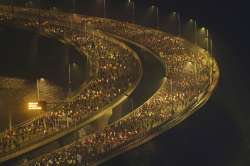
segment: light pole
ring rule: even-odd
[[[209,43],[210,45],[209,38],[209,30],[207,29],[206,33],[206,37],[207,43],[206,41],[207,45],[207,50],[209,53]]]
[[[159,28],[159,9],[160,8],[156,7],[156,11],[157,17],[156,15],[157,19],[157,28]]]
[[[210,50],[209,49],[209,43],[210,45],[209,38],[209,30],[204,27],[202,27],[198,32],[197,30],[197,34],[199,34],[199,44],[202,44],[200,45],[208,51],[208,54]]]
[[[73,0],[73,8],[72,13],[75,13],[76,7],[76,0]]]
[[[181,22],[181,17],[179,13],[175,12],[173,12],[173,16],[175,17],[176,21],[176,27],[178,27],[178,35],[180,38],[181,34],[181,25],[182,27]]]
[[[38,78],[36,82],[37,86],[37,101],[41,100],[40,99],[40,83]]]
[[[209,30],[204,27],[202,27],[200,31],[205,37],[204,38],[206,39],[204,39],[206,43],[204,47],[206,47],[208,54],[210,54],[211,58],[211,61],[207,63],[210,63],[211,67],[210,68],[209,74],[210,72],[209,76],[210,74],[210,83],[212,83],[213,79],[213,69],[214,65],[213,52],[213,43],[212,39],[209,34]],[[203,38],[202,39],[203,41]]]
[[[197,44],[197,22],[198,21],[194,20],[194,40],[196,46]]]
[[[159,10],[158,6],[154,5],[153,5],[150,7],[154,10],[155,8],[156,14],[156,26],[158,30],[159,27]]]
[[[213,41],[211,37],[210,38],[210,54],[213,58]]]
[[[190,36],[191,39],[190,40],[194,42],[196,46],[197,42],[197,21],[193,19],[190,19],[189,22],[191,25],[191,36],[190,34],[191,38]]]
[[[104,11],[103,15],[104,13],[104,18],[106,18],[106,0],[103,0],[103,13]]]
[[[213,52],[213,42],[211,38],[210,39],[210,48],[211,62],[211,84],[213,80],[213,69],[214,65]]]
[[[181,17],[179,13],[177,13],[178,27],[179,32],[179,36],[183,35],[182,34],[182,29],[181,26],[182,28],[181,21]]]
[[[38,78],[36,82],[37,86],[37,101],[40,101],[40,81],[44,81],[44,78],[40,78],[39,80]]]
[[[72,82],[71,77],[71,65],[69,62],[68,69],[68,92],[70,95],[71,91],[71,86]]]
[[[128,3],[129,7],[132,7],[132,18],[134,24],[135,22],[135,2],[131,0],[128,0]]]
[[[12,113],[10,109],[9,112],[9,130],[12,130],[13,126],[12,123]]]
[[[73,62],[74,63],[69,63],[68,68],[68,93],[70,94],[72,90],[72,70],[76,70],[77,66],[78,67],[77,63]]]

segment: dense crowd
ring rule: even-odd
[[[158,91],[146,102],[140,107],[124,117],[110,125],[103,130],[94,132],[69,145],[47,155],[42,156],[37,159],[24,163],[24,165],[47,166],[61,165],[65,166],[82,165],[89,165],[119,151],[123,150],[128,146],[132,146],[131,143],[143,140],[148,136],[156,132],[163,126],[175,121],[178,117],[182,116],[191,111],[197,102],[203,98],[210,84],[211,76],[211,59],[205,51],[195,46],[180,38],[172,36],[166,33],[132,24],[105,19],[90,17],[81,17],[81,25],[90,25],[106,32],[109,32],[137,42],[153,51],[161,60],[165,65],[166,73],[166,77]],[[82,97],[81,94],[73,105],[77,106],[77,108],[82,108],[81,104],[90,100],[90,98],[102,95],[96,89],[94,94],[87,91],[82,95],[89,94]],[[105,65],[113,59],[105,59],[108,57],[103,57],[104,63],[98,63],[100,70],[105,69],[110,65]],[[87,42],[86,47],[84,47],[85,51],[90,53],[97,49],[90,49],[97,46]],[[91,40],[92,36],[84,40],[80,37],[74,36],[76,42],[85,42]],[[80,111],[78,115],[72,116],[70,123],[74,123],[74,119],[82,116]],[[92,105],[90,110],[94,109],[98,110],[95,105]],[[66,110],[73,108],[70,104]],[[75,111],[70,111],[71,115],[75,114]],[[84,105],[83,110],[88,110]],[[107,87],[109,86],[110,82],[107,82]],[[67,126],[67,119],[64,124]],[[63,18],[63,14],[59,16],[61,18]],[[110,43],[105,47],[110,47]],[[104,84],[106,80],[102,80]],[[97,103],[101,101],[97,99]],[[115,46],[111,45],[112,49]],[[97,54],[105,55],[100,53]]]
[[[19,127],[11,130],[7,130],[0,135],[0,156],[18,150],[24,146],[28,146],[33,142],[55,135],[56,133],[65,131],[70,128],[74,127],[90,117],[93,116],[103,110],[105,106],[112,104],[113,101],[123,95],[135,85],[136,85],[139,80],[141,72],[141,68],[140,63],[133,51],[116,40],[110,39],[97,31],[84,31],[76,27],[73,29],[58,20],[52,20],[46,21],[45,17],[41,17],[40,31],[65,37],[75,44],[80,48],[81,53],[86,54],[90,62],[93,75],[87,86],[81,90],[79,94],[71,101],[65,104],[63,104],[55,110],[46,113],[41,117]],[[38,26],[37,20],[22,14],[23,11],[19,11],[17,19],[14,17],[12,21],[17,25],[32,29]]]
[[[89,165],[121,150],[127,146],[132,146],[131,143],[144,139],[158,130],[162,125],[166,125],[179,117],[192,110],[195,104],[203,98],[209,86],[210,82],[211,65],[209,56],[205,51],[191,44],[184,40],[159,31],[150,29],[127,23],[96,18],[88,17],[82,17],[82,24],[89,23],[107,32],[118,35],[137,42],[152,50],[164,62],[166,69],[166,78],[161,87],[152,97],[140,107],[116,122],[101,131],[97,131],[79,140],[74,143],[47,155],[41,157],[26,164],[31,165],[41,166],[50,165],[63,165],[67,166],[74,165]]]

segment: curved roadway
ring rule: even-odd
[[[133,43],[129,41],[114,35],[108,34],[110,37],[114,37],[122,42],[126,43],[129,47],[136,51],[142,62],[143,74],[141,81],[138,86],[132,94],[128,96],[128,99],[123,103],[116,108],[113,112],[113,114],[109,122],[111,123],[119,119],[133,110],[144,104],[159,88],[161,84],[162,80],[165,76],[165,70],[164,66],[159,59],[154,56],[148,49],[135,43]]]
[[[132,49],[137,53],[142,62],[143,74],[142,78],[136,89],[132,92],[133,93],[127,97],[129,98],[119,105],[112,111],[112,115],[109,120],[109,124],[121,118],[132,111],[132,101],[133,103],[133,110],[137,108],[147,101],[159,88],[161,84],[162,80],[165,76],[164,66],[162,65],[161,61],[154,56],[148,51],[144,48],[127,41],[120,39],[120,40],[128,45]],[[68,136],[67,140],[59,140],[60,144],[56,141],[52,142],[49,144],[39,148],[20,156],[13,160],[4,163],[10,165],[16,164],[16,163],[24,158],[35,158],[41,155],[71,143],[76,139],[79,139],[77,135],[79,131],[75,131]],[[99,121],[102,121],[102,117],[100,117]]]

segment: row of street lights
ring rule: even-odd
[[[193,33],[192,31],[193,36],[192,38],[196,46],[198,43],[198,38],[199,32],[203,32],[205,29],[207,33],[207,35],[205,38],[205,39],[207,42],[207,46],[205,48],[211,53],[213,52],[211,51],[212,45],[212,40],[210,36],[209,35],[208,30],[206,30],[203,26],[199,31],[197,20],[193,19],[190,19],[189,22],[193,24]],[[172,17],[176,20],[176,24],[178,32],[178,37],[182,36],[182,28],[181,15],[178,13],[174,11],[175,12],[172,12],[170,16]],[[158,29],[160,28],[160,24],[159,7],[156,5],[152,5],[148,8],[153,12],[155,12],[156,28]],[[136,11],[135,5],[135,1],[133,0],[128,0],[128,4],[127,2],[129,8],[132,8],[132,20],[134,24],[136,22],[136,18],[135,9]],[[103,0],[103,17],[106,18],[107,16],[107,0]],[[210,49],[209,51],[209,47],[208,45],[210,45]],[[210,38],[210,42],[209,40]]]
[[[209,51],[212,56],[213,52],[213,42],[209,34],[209,30],[203,27],[199,29],[198,28],[198,24],[196,20],[194,19],[190,19],[187,23],[191,25],[191,38],[196,46],[198,44],[203,44],[203,47],[207,49],[208,53]],[[176,12],[171,12],[170,17],[174,20],[176,24],[176,28],[178,32],[178,36],[183,36],[184,34],[183,29],[184,31],[181,20],[181,16],[180,14]],[[156,22],[156,28],[158,29],[160,28],[160,24],[159,7],[156,5],[151,5],[149,8],[150,11],[154,13]],[[133,0],[128,0],[127,3],[127,7],[131,10],[132,8],[132,14],[131,12],[132,18],[132,20],[135,24],[136,20],[136,16],[135,9],[136,11],[135,1]],[[107,16],[107,0],[102,0],[103,6],[103,17],[106,18]],[[68,67],[69,72],[68,81],[69,93],[71,90],[71,64],[69,64]],[[76,13],[75,7],[76,9],[76,0],[72,0],[72,5],[73,9],[72,10],[72,14]],[[38,0],[39,6],[39,14],[40,16],[41,0]],[[32,1],[31,1],[26,4],[31,5],[32,5]],[[11,5],[13,5],[14,0],[11,0]],[[38,96],[37,98],[39,99],[39,95],[36,96]],[[40,18],[39,21],[40,23]]]
[[[170,15],[175,21],[177,32],[177,33],[179,37],[184,35],[183,32],[183,28],[180,14],[174,11]],[[192,24],[193,28],[192,32],[193,36],[192,35],[191,39],[197,46],[198,40],[198,33],[202,31],[198,30],[198,25],[197,20],[193,19],[189,19],[188,23]],[[153,12],[155,16],[156,24],[156,28],[159,29],[160,29],[160,21],[159,8],[158,6],[154,4],[149,6],[149,11]],[[127,6],[130,10],[132,17],[132,22],[135,23],[136,21],[136,10],[135,1],[133,0],[128,0],[127,2]],[[103,8],[103,17],[106,18],[107,18],[107,0],[102,0]],[[76,11],[76,0],[72,0],[72,13],[73,15]],[[42,0],[38,0],[39,10],[39,14],[40,16],[41,1]],[[28,5],[32,5],[32,1],[28,1],[27,3]],[[15,0],[11,0],[11,3],[13,9],[14,1]],[[209,34],[208,35],[206,35],[210,37],[206,37],[208,38],[211,40],[212,40]],[[208,40],[207,42],[210,43],[208,42],[212,43],[213,42]],[[207,51],[209,51],[208,47],[206,47]],[[39,24],[40,22],[40,17],[39,18]],[[202,27],[201,30],[203,29]]]
[[[209,30],[203,27],[199,29],[198,28],[198,24],[196,20],[192,19],[191,19],[187,22],[192,25],[192,29],[193,41],[196,45],[199,43],[198,38],[202,41],[203,45],[206,42],[205,47],[210,54],[212,55],[213,51],[213,47],[212,45],[213,43],[211,38],[209,35]],[[178,32],[178,36],[182,36],[182,27],[181,16],[180,14],[176,12],[172,12],[170,15],[175,21]],[[156,27],[158,29],[160,28],[160,24],[159,7],[156,5],[151,5],[149,8],[150,11],[155,13]],[[136,20],[136,16],[135,11],[136,10],[135,5],[135,1],[133,0],[128,0],[127,5],[131,12],[132,9],[132,20],[135,24]],[[70,64],[69,62],[68,67],[68,91],[70,94],[71,90],[71,86],[72,82],[71,75],[72,65],[74,66],[75,64]],[[37,96],[38,102],[40,99],[40,87],[39,85],[40,81],[44,81],[44,78],[41,78],[37,80]],[[106,0],[102,0],[103,2],[103,17],[106,18],[107,16],[107,2]],[[72,10],[72,14],[76,13],[75,7],[76,9],[76,0],[72,0],[72,5],[73,9]],[[40,16],[41,1],[40,3],[40,0],[38,1],[39,5],[39,14]],[[31,5],[33,5],[31,1],[26,4]],[[13,0],[11,0],[11,4],[13,5]],[[40,23],[40,18],[39,21]]]

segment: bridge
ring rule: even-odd
[[[26,30],[31,30],[43,35],[51,36],[61,36],[55,38],[72,44],[83,54],[87,55],[91,70],[91,77],[88,84],[81,88],[80,92],[68,100],[74,104],[79,101],[79,97],[90,86],[92,81],[99,76],[103,61],[93,55],[93,48],[98,49],[94,42],[107,42],[112,48],[106,47],[108,51],[103,53],[103,58],[109,58],[109,54],[112,49],[117,48],[117,52],[125,53],[129,52],[133,58],[128,58],[138,69],[134,68],[135,73],[130,73],[132,82],[122,92],[118,91],[120,95],[114,97],[109,102],[102,105],[102,108],[87,114],[78,120],[72,120],[73,116],[60,119],[59,125],[64,127],[51,131],[47,131],[43,134],[38,132],[38,140],[32,139],[25,141],[20,145],[9,150],[0,153],[0,162],[17,162],[21,159],[31,156],[35,159],[25,164],[32,165],[36,163],[57,159],[58,155],[65,152],[76,160],[76,153],[84,156],[84,163],[87,165],[95,165],[103,162],[119,154],[136,147],[144,143],[175,126],[188,117],[195,111],[204,105],[211,95],[217,84],[219,76],[219,70],[215,58],[210,55],[209,52],[183,39],[155,29],[144,27],[134,24],[107,19],[58,12],[52,15],[48,15],[48,11],[44,10],[30,9],[16,7],[0,6],[1,23],[22,28]],[[58,111],[65,109],[65,107],[70,107],[66,111],[72,112],[72,106],[62,105]],[[47,125],[46,122],[39,121],[45,129]],[[94,151],[94,156],[87,150],[91,147]],[[77,133],[84,131],[84,135],[80,137]],[[29,126],[33,121],[22,126]],[[105,48],[105,44],[102,44],[101,50]],[[97,134],[100,138],[99,142],[96,138]],[[90,40],[89,45],[85,40]],[[81,107],[73,107],[78,110]]]

